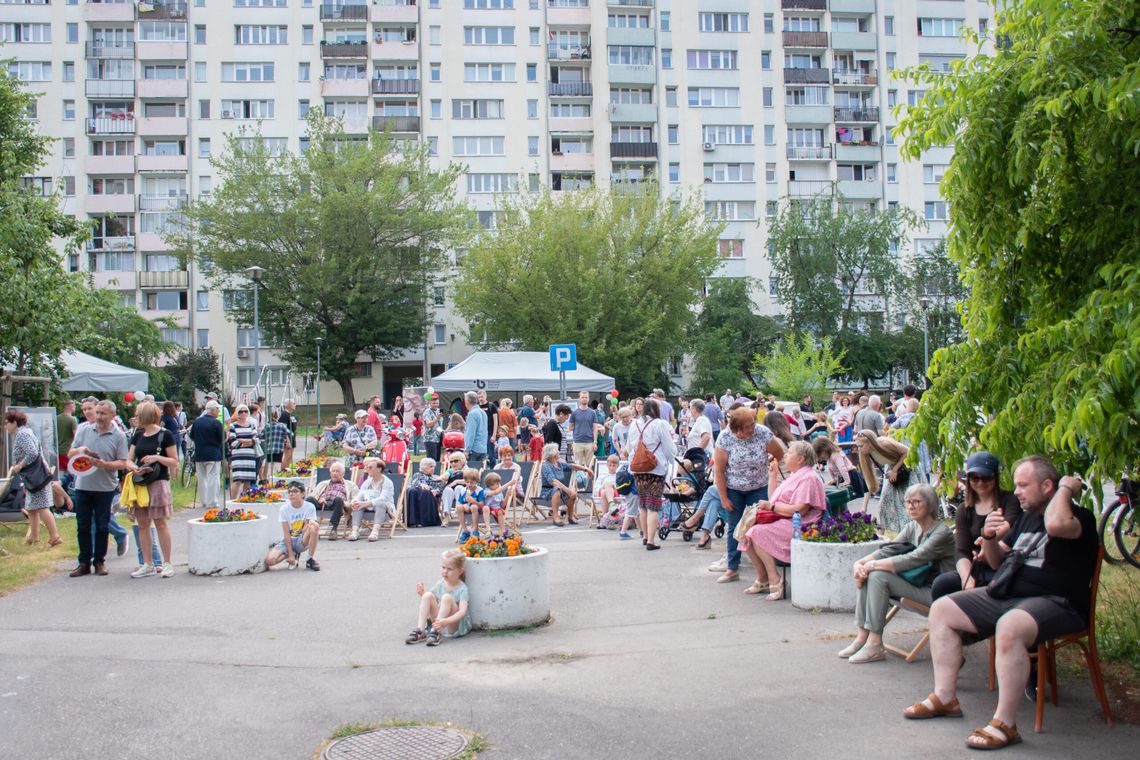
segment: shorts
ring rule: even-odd
[[[279,464],[282,462],[283,452],[276,453],[271,453],[267,454],[267,459],[270,463]]]
[[[623,497],[625,510],[625,516],[631,518],[635,518],[639,515],[640,509],[640,500],[638,494],[628,494]]]
[[[300,537],[291,537],[292,546],[294,557],[299,557],[305,549],[304,543]],[[288,552],[283,538],[274,545],[275,550],[286,556],[288,556]]]
[[[976,629],[977,634],[968,634],[963,637],[968,643],[984,640],[994,634],[998,620],[1009,611],[1017,609],[1027,612],[1037,624],[1037,637],[1033,646],[1065,634],[1078,632],[1087,628],[1087,620],[1073,608],[1068,599],[1060,596],[1043,596],[1023,598],[995,599],[984,589],[973,589],[950,594],[946,598],[953,602],[964,612]]]

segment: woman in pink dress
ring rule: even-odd
[[[793,529],[791,516],[797,512],[801,514],[801,528],[818,521],[826,511],[826,497],[823,482],[814,470],[815,458],[811,445],[801,440],[790,444],[784,459],[788,466],[789,474],[772,493],[769,501],[760,501],[757,506],[757,523],[750,527],[739,545],[748,552],[758,578],[744,593],[751,594],[767,593],[767,601],[779,601],[783,596],[783,581],[778,579],[776,560],[789,563]],[[761,522],[763,513],[773,513],[777,518],[769,522]]]

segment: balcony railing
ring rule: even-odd
[[[576,45],[567,46],[556,43],[548,44],[548,60],[586,60],[591,59],[591,47],[589,43],[580,46]]]
[[[791,160],[829,160],[832,156],[832,145],[816,146],[797,146],[789,145],[787,148],[787,158]]]
[[[421,120],[419,116],[393,116],[377,115],[372,117],[372,128],[377,131],[408,132],[419,132],[420,128]]]
[[[829,44],[828,32],[816,31],[783,31],[782,35],[783,39],[783,45],[786,47],[809,48],[826,48]]]
[[[136,121],[133,114],[117,117],[109,117],[87,118],[86,123],[86,133],[98,135],[115,134],[134,134],[136,129]]]
[[[800,10],[823,11],[827,9],[827,0],[782,0],[781,4],[782,10]]]
[[[187,4],[182,0],[151,0],[147,2],[138,2],[138,16],[140,20],[159,20],[164,19],[185,20],[187,16]]]
[[[371,92],[374,94],[401,94],[414,95],[419,93],[420,89],[420,79],[373,79],[371,83]]]
[[[641,7],[653,7],[653,0],[607,0],[607,5],[612,6]]]
[[[566,82],[564,83],[548,83],[548,95],[553,96],[576,97],[592,97],[593,93],[592,88],[592,82]]]
[[[830,180],[793,180],[788,182],[788,192],[790,196],[809,197],[832,192],[833,184]]]
[[[85,93],[88,98],[135,98],[136,84],[135,79],[119,80],[87,79],[85,83]]]
[[[85,45],[86,57],[96,59],[134,59],[135,51],[134,41],[116,41],[112,42],[88,41]]]
[[[94,237],[87,242],[87,251],[121,251],[134,250],[135,246],[135,239],[133,235],[131,236],[107,237]]]
[[[877,122],[879,119],[879,107],[867,107],[863,108],[857,107],[840,107],[834,109],[834,117],[836,122]]]
[[[784,68],[784,83],[829,84],[831,79],[831,74],[829,70],[825,68]]]
[[[655,142],[610,142],[610,149],[611,158],[656,158],[658,154],[658,144]]]
[[[863,85],[873,86],[877,84],[877,74],[874,72],[866,72],[846,70],[832,70],[833,84],[840,85],[858,86]]]
[[[321,41],[320,45],[321,55],[322,58],[368,58],[368,45],[367,41],[355,42],[342,42],[336,43]]]
[[[189,276],[187,271],[183,270],[168,271],[138,272],[138,288],[187,288],[189,283]]]
[[[369,17],[369,12],[367,4],[347,4],[343,5],[335,4],[322,4],[320,8],[320,19],[323,21],[357,21],[366,22]]]
[[[185,207],[187,202],[187,197],[185,193],[178,195],[140,195],[138,209],[143,212],[160,212],[180,209]]]

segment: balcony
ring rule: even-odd
[[[420,79],[373,79],[371,83],[371,94],[382,95],[417,95],[420,91]]]
[[[188,94],[188,83],[186,79],[143,79],[138,84],[138,97],[143,98],[177,99],[186,98]]]
[[[84,158],[83,172],[95,175],[133,174],[136,169],[136,157],[132,155],[113,155],[109,156],[99,155],[90,155]]]
[[[835,151],[837,160],[841,161],[864,162],[876,162],[881,160],[881,149],[877,141],[863,143],[837,143]]]
[[[185,20],[187,16],[187,3],[183,0],[148,0],[148,2],[140,2],[138,6],[138,17],[139,21],[148,20]]]
[[[658,117],[657,105],[651,104],[616,103],[609,106],[611,123],[655,123]]]
[[[871,87],[877,85],[877,72],[867,72],[837,69],[832,71],[832,78],[833,84],[837,86],[858,87]]]
[[[88,41],[85,45],[85,57],[91,59],[133,59],[135,55],[134,41],[116,41],[112,42]]]
[[[816,146],[799,146],[787,145],[787,157],[789,160],[806,161],[830,161],[833,154],[832,145]]]
[[[377,21],[402,23],[418,23],[418,9],[415,0],[373,0],[372,4],[371,21]]]
[[[170,250],[170,246],[166,240],[166,235],[176,230],[177,226],[176,219],[172,218],[167,220],[169,225],[167,230],[152,232],[140,232],[138,236],[138,244],[139,250],[152,252],[157,251],[165,251]]]
[[[592,172],[595,167],[595,155],[591,152],[555,152],[551,151],[549,163],[551,172]]]
[[[357,58],[364,59],[368,58],[368,43],[364,41],[358,42],[344,42],[336,43],[321,41],[320,46],[321,59]]]
[[[831,36],[832,47],[836,50],[844,50],[873,51],[877,49],[877,35],[873,32],[833,32]]]
[[[593,93],[592,88],[592,82],[572,82],[556,83],[552,82],[548,84],[548,96],[573,97],[592,97]]]
[[[184,155],[139,155],[136,160],[138,172],[187,172],[189,167],[188,156]]]
[[[396,133],[416,133],[420,131],[421,120],[419,116],[396,116],[376,115],[372,117],[372,129],[378,131],[390,131]]]
[[[136,130],[136,121],[133,114],[116,117],[102,117],[86,119],[86,135],[111,135],[134,134]]]
[[[781,5],[782,10],[788,10],[823,11],[827,10],[827,0],[782,0]]]
[[[366,97],[369,93],[369,81],[363,77],[358,78],[336,79],[325,78],[320,84],[320,90],[323,97],[346,97],[359,98]]]
[[[94,288],[99,289],[134,290],[137,286],[137,279],[135,271],[99,271],[90,273],[91,283]]]
[[[376,40],[371,43],[371,56],[373,60],[399,62],[419,61],[419,47],[415,41],[384,41]]]
[[[590,44],[565,46],[557,43],[550,43],[548,46],[548,60],[587,60],[591,59],[591,49]]]
[[[341,5],[337,4],[321,4],[320,9],[320,18],[322,22],[329,21],[341,21],[366,23],[369,18],[369,6],[362,3]]]
[[[188,57],[188,49],[186,41],[137,41],[136,46],[138,60],[174,60],[185,61]]]
[[[136,91],[136,83],[134,79],[121,80],[87,79],[85,83],[85,95],[89,98],[134,98]]]
[[[84,4],[83,17],[84,21],[93,22],[133,22],[135,18],[135,2],[93,2],[89,0]]]
[[[133,235],[130,236],[114,236],[94,237],[87,242],[87,250],[91,252],[110,251],[128,251],[135,250],[135,239]]]
[[[590,7],[568,7],[560,6],[553,2],[549,2],[547,9],[547,24],[551,27],[571,26],[576,27],[589,27],[592,23]]]
[[[656,83],[656,67],[652,65],[610,64],[609,69],[609,82],[613,84],[632,84],[643,85]]]
[[[826,84],[830,83],[831,77],[830,70],[823,68],[784,68],[784,82],[787,84]]]
[[[830,124],[832,120],[832,107],[828,105],[796,105],[785,105],[785,119],[790,124]]]
[[[793,180],[788,182],[788,195],[795,197],[814,197],[821,194],[831,194],[833,186],[832,181],[824,179],[822,180]]]
[[[139,134],[145,136],[185,136],[188,132],[188,126],[186,117],[143,117],[139,123]]]
[[[138,288],[143,289],[185,289],[189,287],[189,271],[181,270],[174,271],[138,272]]]
[[[834,109],[834,118],[836,122],[841,122],[845,123],[852,122],[879,122],[879,107],[838,107]]]
[[[783,31],[782,35],[784,47],[801,48],[826,48],[829,44],[829,37],[827,32],[817,31]]]
[[[656,46],[656,31],[652,28],[624,28],[615,27],[607,29],[606,41],[610,45]]]
[[[127,215],[132,214],[136,211],[134,194],[105,195],[101,194],[97,195],[89,194],[84,197],[84,212],[88,214],[104,214]]]
[[[184,193],[173,195],[138,195],[138,210],[144,212],[166,212],[178,210],[184,208],[187,203],[187,195]]]
[[[838,182],[838,191],[845,199],[854,200],[876,200],[882,198],[882,184],[877,180],[842,180]]]
[[[876,11],[876,0],[830,0],[830,10],[834,13],[863,14],[874,14]]]
[[[634,7],[649,8],[653,7],[653,0],[607,0],[607,5],[611,7]]]
[[[626,159],[641,160],[646,159],[656,161],[658,154],[658,144],[654,142],[610,142],[610,154],[612,159]]]

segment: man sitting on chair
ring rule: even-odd
[[[972,642],[995,636],[998,703],[993,719],[966,739],[969,748],[995,749],[1022,741],[1016,727],[1016,715],[1030,670],[1028,650],[1045,641],[1087,628],[1090,611],[1090,588],[1099,544],[1092,512],[1073,503],[1083,484],[1076,476],[1060,478],[1053,464],[1045,457],[1033,456],[1020,460],[1014,471],[1015,493],[1025,511],[1003,540],[996,536],[1004,521],[1000,508],[989,512],[982,530],[982,558],[995,570],[1021,553],[1027,558],[1005,593],[1000,593],[1000,572],[986,588],[961,591],[935,600],[929,618],[935,686],[932,695],[904,710],[905,717],[915,719],[962,715],[956,692],[964,638]]]
[[[323,512],[326,508],[332,510],[328,540],[332,541],[336,539],[341,518],[349,504],[357,497],[357,486],[349,480],[345,479],[345,468],[343,463],[339,461],[333,461],[329,467],[330,479],[317,484],[312,495],[306,499]]]

